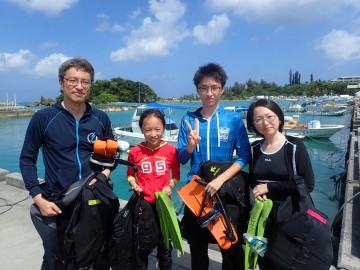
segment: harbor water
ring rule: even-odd
[[[313,116],[306,115],[300,115],[299,122],[306,123],[313,120],[318,120],[323,124],[344,124],[345,127],[329,139],[303,139],[310,155],[315,175],[315,190],[311,193],[317,207],[323,212],[328,215],[331,221],[338,210],[338,205],[337,198],[339,194],[337,183],[340,177],[345,171],[345,166],[344,162],[347,146],[349,133],[350,115],[345,113],[343,116],[318,116],[314,119]],[[24,140],[25,134],[30,118],[23,118],[0,119],[0,132],[1,136],[0,145],[0,167],[11,172],[19,172],[19,157]],[[127,200],[131,195],[126,178],[126,167],[120,164],[112,174],[115,191],[120,198]],[[131,122],[132,115],[134,111],[130,110],[117,112],[107,112],[114,126],[128,126]],[[171,119],[179,124],[183,115],[189,110],[195,110],[201,103],[181,103],[181,105],[187,105],[194,106],[194,109],[177,109],[172,112]],[[239,101],[224,101],[220,104],[224,106],[234,106],[249,105],[251,102]],[[185,184],[186,175],[190,168],[188,164],[181,166],[181,177],[180,186]],[[44,169],[40,152],[38,163],[38,173],[40,178],[44,178]],[[173,192],[173,200],[176,208],[180,205],[180,200],[176,192]],[[289,103],[285,101],[278,101],[279,105],[284,107]],[[122,158],[127,160],[127,153],[122,153]]]

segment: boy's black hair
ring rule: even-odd
[[[224,87],[228,78],[223,68],[219,64],[213,63],[209,63],[207,64],[199,67],[197,71],[194,76],[193,81],[196,87],[198,87],[199,83],[206,77],[211,77],[215,78],[216,81],[220,82],[222,87]]]

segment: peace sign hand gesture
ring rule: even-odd
[[[199,144],[201,140],[201,138],[198,133],[199,121],[196,117],[195,119],[195,126],[193,130],[190,124],[187,120],[185,120],[185,124],[187,125],[189,132],[189,134],[187,138],[188,142],[187,152],[192,153],[194,150],[197,144]]]

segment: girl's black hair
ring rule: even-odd
[[[259,136],[263,137],[263,135],[258,132],[255,126],[253,117],[254,115],[254,109],[258,107],[264,107],[270,110],[276,114],[279,119],[280,123],[279,124],[279,130],[281,133],[284,125],[284,115],[282,110],[278,104],[272,100],[268,99],[260,99],[255,102],[252,103],[249,107],[247,114],[247,128],[249,132],[254,133]]]
[[[141,115],[139,121],[139,125],[141,129],[143,124],[143,123],[146,118],[151,117],[155,117],[159,119],[162,123],[164,128],[165,128],[165,118],[163,113],[158,109],[146,109]]]

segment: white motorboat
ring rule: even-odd
[[[246,119],[248,108],[249,110],[249,106],[226,106],[228,107],[224,107],[224,109],[229,111],[238,112],[240,113],[242,118],[245,119]]]
[[[283,132],[281,132],[285,135],[297,136],[301,136],[315,138],[329,138],[333,135],[339,131],[344,128],[344,125],[337,125],[323,124],[318,120],[313,120],[303,124],[299,123],[295,120],[287,118],[286,123],[283,127]]]
[[[286,112],[293,112],[300,113],[305,111],[304,105],[303,107],[301,104],[294,103],[289,104],[286,108],[285,106],[283,109],[283,111]]]
[[[180,105],[171,105],[155,103],[148,103],[137,107],[133,115],[132,120],[131,127],[115,127],[114,130],[115,134],[118,136],[118,140],[127,141],[131,146],[135,146],[139,144],[144,140],[144,136],[141,132],[139,125],[139,120],[142,113],[147,109],[156,108],[162,111],[164,115],[165,119],[165,131],[162,139],[167,142],[176,147],[177,147],[177,143],[179,128],[177,124],[172,120],[170,118],[171,112],[175,109],[184,109],[193,108],[192,106]]]
[[[345,110],[338,110],[334,111],[328,110],[307,110],[301,113],[305,114],[303,115],[318,116],[341,116],[347,111]]]

